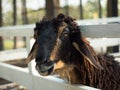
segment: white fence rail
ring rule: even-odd
[[[39,76],[35,73],[33,71],[32,63],[31,62],[28,66],[28,68],[23,68],[15,66],[0,62],[0,77],[4,78],[11,81],[19,83],[26,86],[28,89],[29,90],[93,90],[91,89],[95,90],[97,89],[85,86],[80,85],[80,86],[69,85],[64,83],[64,81],[55,77],[51,76],[45,77]],[[82,32],[84,36],[89,37],[94,37],[96,38],[101,37],[116,38],[120,38],[120,25],[118,24],[103,24],[101,25],[84,25],[80,26]],[[33,34],[33,31],[34,25],[24,25],[22,26],[4,27],[0,28],[0,36],[25,36],[27,39],[27,51],[26,53],[30,51],[30,38]],[[3,52],[4,51],[0,52],[0,59],[1,61],[2,56],[7,57],[8,54],[1,54],[1,53],[5,53]],[[24,57],[26,57],[25,55]],[[5,57],[4,59],[6,59]],[[17,58],[17,55],[16,56]]]

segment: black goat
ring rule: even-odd
[[[72,84],[82,84],[102,89],[103,90],[120,90],[120,66],[118,62],[116,62],[112,56],[104,55],[97,55],[96,53],[90,45],[88,41],[82,36],[78,25],[75,23],[74,19],[68,16],[62,15],[64,14],[59,14],[58,16],[50,20],[44,19],[36,24],[36,26],[34,30],[34,36],[35,40],[36,40],[30,53],[28,56],[27,62],[28,62],[35,58],[36,62],[36,68],[38,72],[42,75],[48,75],[53,74],[53,72],[58,74],[63,78],[67,80]]]

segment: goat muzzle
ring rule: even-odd
[[[45,76],[49,75],[53,72],[55,63],[52,61],[47,61],[47,62],[40,64],[41,63],[36,63],[36,69],[40,75]]]

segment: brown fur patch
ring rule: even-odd
[[[65,63],[63,61],[59,60],[56,64],[54,68],[55,70],[60,69],[65,67]]]

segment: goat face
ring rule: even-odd
[[[44,25],[36,24],[36,28],[34,30],[34,37],[36,40],[33,46],[29,55],[28,56],[28,62],[35,58],[36,64],[36,68],[38,72],[42,75],[48,75],[52,73],[57,67],[57,69],[65,66],[64,65],[64,64],[62,60],[66,61],[65,60],[67,55],[68,57],[70,53],[69,53],[71,48],[69,47],[71,47],[69,36],[70,32],[68,28],[67,29],[67,24],[65,22],[61,22],[61,25],[60,23],[57,29],[55,28],[54,27],[53,23],[52,23],[48,21],[47,20],[47,24],[46,21]],[[56,64],[55,63],[60,65],[58,66],[59,65],[54,65]],[[67,44],[67,48],[66,46]]]
[[[64,20],[65,17],[63,17],[59,15],[58,18],[58,19],[61,18],[61,19],[62,20],[58,21],[55,19],[47,21],[44,21],[44,20],[36,24],[36,28],[34,30],[34,37],[36,41],[35,42],[33,46],[29,55],[28,54],[27,62],[28,62],[35,58],[36,64],[36,68],[38,72],[42,75],[47,75],[51,74],[54,70],[60,69],[66,67],[67,67],[67,65],[71,66],[72,65],[74,66],[70,59],[70,57],[74,46],[74,51],[76,48],[76,51],[80,53],[82,57],[83,58],[87,60],[94,66],[98,68],[103,68],[97,62],[97,58],[92,54],[90,54],[94,52],[92,50],[87,47],[89,47],[86,43],[81,36],[80,30],[79,29],[75,22],[73,22],[73,19],[68,17]],[[59,22],[58,24],[55,23]]]

